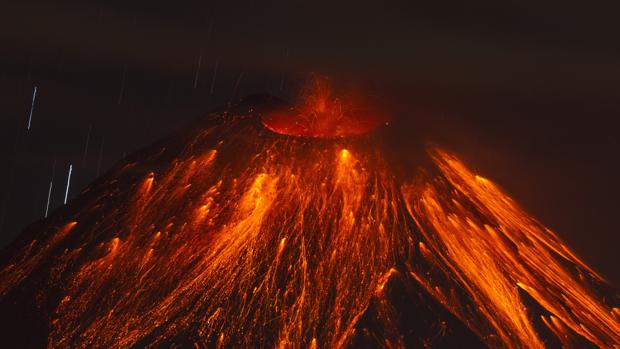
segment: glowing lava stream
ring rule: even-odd
[[[104,347],[122,347],[134,344],[153,332],[158,333],[154,345],[173,337],[190,326],[195,327],[197,344],[217,341],[219,345],[236,345],[246,347],[273,341],[266,328],[277,330],[275,346],[286,347],[319,342],[321,347],[339,347],[346,343],[356,319],[362,313],[374,291],[378,276],[396,263],[392,254],[398,241],[392,228],[398,225],[394,198],[399,191],[380,169],[377,157],[368,169],[347,150],[334,147],[312,149],[303,157],[274,151],[287,145],[277,141],[238,178],[211,176],[225,169],[213,165],[220,151],[212,150],[201,156],[178,160],[161,178],[148,174],[136,192],[133,205],[127,216],[127,233],[99,247],[101,257],[84,264],[70,280],[66,296],[58,308],[50,343],[50,347],[64,347],[80,343]],[[175,211],[175,217],[160,214]],[[97,314],[85,320],[85,314]]]
[[[442,285],[444,290],[459,287],[465,288],[472,299],[471,305],[446,296],[440,289],[434,288],[430,280],[425,280],[411,272],[432,293],[462,319],[476,318],[470,307],[475,307],[484,320],[472,326],[494,346],[541,348],[545,346],[537,334],[519,292],[519,287],[552,314],[549,318],[541,317],[545,324],[562,339],[569,335],[568,328],[601,347],[617,347],[620,342],[620,324],[618,320],[618,308],[613,308],[599,300],[591,285],[604,281],[578,259],[552,232],[530,217],[511,199],[488,180],[474,174],[454,156],[438,149],[431,153],[443,176],[420,185],[404,186],[403,191],[410,211],[426,241],[424,256],[450,276],[450,285]]]
[[[16,253],[0,271],[0,296],[5,296],[38,270],[43,270],[43,284],[61,296],[41,295],[51,307],[48,348],[82,347],[123,348],[134,346],[167,347],[180,343],[197,347],[341,348],[351,344],[359,322],[373,299],[383,299],[386,284],[396,276],[416,282],[492,347],[537,348],[546,346],[538,322],[566,346],[584,339],[603,348],[619,347],[620,341],[618,298],[603,298],[596,291],[606,284],[580,260],[550,231],[528,215],[491,182],[475,175],[453,155],[438,149],[430,152],[437,169],[403,184],[396,180],[379,149],[355,139],[314,139],[278,135],[258,126],[250,118],[232,117],[192,134],[182,151],[172,152],[164,148],[147,158],[118,168],[88,191],[94,193],[61,229],[51,230]],[[385,334],[379,343],[386,348],[405,347],[402,337]],[[395,316],[386,301],[379,303],[388,323]],[[537,304],[547,312],[535,312],[529,301]]]

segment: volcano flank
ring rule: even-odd
[[[470,170],[455,154],[436,147],[429,148],[424,159],[410,159],[417,169],[403,178],[386,158],[382,140],[386,119],[375,112],[363,111],[319,97],[307,105],[292,107],[270,96],[255,96],[201,118],[190,127],[128,157],[45,220],[33,223],[0,256],[0,333],[5,347],[54,348],[588,348],[618,348],[620,344],[620,295],[576,256],[554,233],[524,211],[494,183]]]

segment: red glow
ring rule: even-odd
[[[26,290],[46,306],[40,318],[48,327],[46,347],[51,348],[352,348],[367,347],[390,348],[433,347],[432,342],[453,330],[444,319],[429,320],[414,312],[431,331],[420,334],[398,323],[405,312],[393,296],[400,283],[399,297],[418,304],[423,293],[436,304],[428,312],[440,309],[488,348],[547,348],[560,341],[564,348],[580,348],[587,342],[602,348],[620,348],[620,297],[551,231],[527,213],[497,185],[473,171],[455,155],[438,148],[429,152],[428,166],[398,180],[383,148],[349,138],[316,141],[305,137],[266,136],[255,118],[221,117],[221,123],[153,148],[137,162],[120,166],[81,197],[81,202],[53,215],[34,240],[23,243],[0,269],[0,302],[22,302]],[[321,83],[300,110],[310,110],[329,119],[338,115],[335,101]],[[339,137],[363,129],[357,124],[343,130],[344,115],[334,123],[312,123],[301,129],[307,137]],[[414,346],[405,338],[410,334],[415,337]]]
[[[354,97],[350,96],[344,97],[335,97],[327,78],[313,78],[302,94],[302,101],[301,106],[288,108],[287,110],[266,114],[262,119],[263,124],[272,131],[281,134],[295,136],[322,138],[331,138],[353,136],[365,134],[375,129],[388,121],[387,117],[381,114],[378,110],[358,101],[353,101]]]

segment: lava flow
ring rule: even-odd
[[[521,348],[620,347],[619,294],[569,250],[556,235],[526,213],[493,183],[475,174],[453,154],[437,148],[428,151],[434,167],[412,173],[406,181],[396,178],[372,132],[376,122],[349,127],[355,120],[350,108],[338,113],[320,98],[312,102],[314,110],[275,107],[272,98],[247,101],[196,123],[193,128],[132,155],[80,194],[68,207],[58,210],[47,220],[33,224],[0,258],[0,298],[3,339],[22,346],[57,348],[167,348],[172,347],[219,348],[468,347]],[[295,110],[294,122],[271,116],[270,110]]]

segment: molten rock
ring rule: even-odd
[[[268,97],[249,99],[230,110],[212,114],[186,131],[130,156],[80,194],[68,207],[57,210],[50,218],[32,225],[0,257],[1,334],[6,347],[95,348],[161,347],[272,348],[367,348],[461,347],[526,348],[599,346],[609,348],[620,345],[618,294],[564,245],[555,234],[527,214],[492,182],[475,174],[454,155],[437,148],[429,152],[432,167],[412,174],[404,181],[396,178],[368,124],[355,122],[354,114],[334,111],[333,103],[312,102],[313,107],[288,108]],[[293,120],[273,114],[274,110],[300,110]]]

